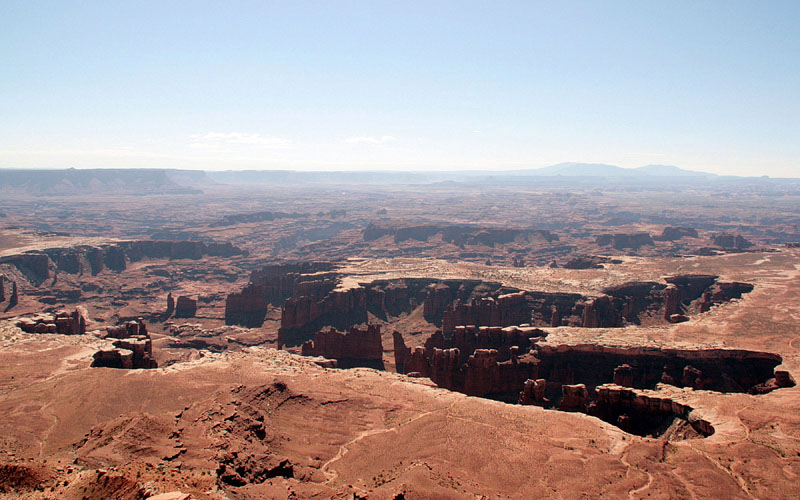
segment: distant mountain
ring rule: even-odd
[[[193,194],[203,192],[186,184],[198,185],[205,176],[205,171],[186,171],[159,169],[71,169],[0,169],[0,192],[45,195],[126,194],[133,195],[162,194]]]
[[[630,175],[631,171],[627,169],[613,165],[605,164],[566,162],[538,169],[529,170],[525,172],[536,175],[559,176],[621,176]]]
[[[699,176],[716,177],[716,174],[704,172],[687,170],[671,165],[647,165],[632,170],[648,175],[655,176],[688,176],[695,177]]]
[[[715,174],[686,170],[670,165],[649,165],[637,168],[627,168],[606,164],[567,162],[541,168],[514,171],[507,174],[514,175],[558,176],[593,177],[672,177],[679,176],[684,177],[693,176],[714,176]]]

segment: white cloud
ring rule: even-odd
[[[384,144],[395,141],[396,137],[386,135],[381,137],[373,136],[363,136],[351,137],[344,140],[344,142],[352,144]]]
[[[289,146],[291,141],[283,138],[270,136],[265,136],[255,133],[231,132],[210,132],[203,134],[192,134],[190,137],[192,142],[191,147],[216,147],[224,145],[237,145],[256,146],[274,148],[279,148]]]

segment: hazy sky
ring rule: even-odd
[[[800,1],[644,1],[618,2],[402,1],[156,2],[0,0],[0,167],[161,167],[223,169],[510,169],[538,167],[565,161],[600,162],[629,167],[658,163],[719,173],[800,177]]]

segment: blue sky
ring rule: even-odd
[[[534,168],[566,161],[599,162],[631,167],[655,163],[726,174],[800,176],[800,1],[583,2],[425,1],[138,2],[0,1],[0,167],[158,167],[224,169],[283,169],[326,170],[357,169],[425,170]]]

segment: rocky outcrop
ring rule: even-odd
[[[714,246],[720,247],[727,249],[741,250],[753,247],[753,243],[749,241],[739,234],[734,235],[734,234],[723,233],[712,236],[711,243]]]
[[[293,297],[310,296],[322,298],[335,288],[337,283],[336,275],[328,272],[334,269],[334,264],[321,262],[302,262],[298,263],[268,265],[252,272],[248,285],[240,291],[229,294],[226,300],[225,318],[228,325],[240,325],[250,327],[260,327],[263,323],[269,304],[278,305]]]
[[[631,389],[614,384],[604,384],[596,388],[596,398],[586,408],[587,413],[613,424],[627,432],[639,435],[657,435],[674,427],[674,420],[679,419],[687,423],[698,436],[708,436],[714,433],[714,427],[690,407],[662,394],[652,391]],[[666,439],[674,437],[667,434]]]
[[[527,324],[538,326],[618,327],[645,322],[671,321],[674,314],[692,314],[704,312],[712,305],[739,297],[751,289],[751,285],[719,283],[714,275],[687,275],[668,277],[667,283],[647,282],[630,282],[606,288],[600,296],[588,297],[577,294],[527,291],[504,287],[499,284],[474,280],[441,280],[417,278],[378,280],[339,290],[333,277],[296,275],[287,280],[273,272],[270,280],[260,279],[260,284],[252,283],[240,293],[229,295],[226,307],[226,322],[260,327],[266,312],[266,293],[295,294],[285,300],[282,308],[280,339],[288,346],[300,345],[320,329],[331,327],[343,330],[366,322],[369,313],[384,321],[411,312],[421,305],[426,320],[441,326],[445,336],[451,336],[458,326],[509,326]]]
[[[298,281],[294,286],[294,295],[284,301],[281,318],[281,338],[286,345],[297,345],[307,340],[317,331],[327,326],[343,330],[366,322],[369,313],[383,320],[413,312],[417,307],[422,306],[425,319],[439,325],[451,301],[479,297],[500,297],[507,289],[496,283],[490,283],[477,280],[441,280],[422,278],[400,278],[402,279],[378,280],[344,289],[334,289],[336,281],[317,286],[313,284],[323,281]],[[508,324],[519,323],[515,320],[508,319]]]
[[[464,325],[485,326],[506,326],[530,323],[531,319],[531,310],[524,292],[518,292],[500,295],[496,298],[489,297],[478,299],[473,299],[468,303],[458,302],[444,310],[443,316],[442,327],[445,334],[449,334],[455,331],[456,326]]]
[[[599,269],[604,267],[603,264],[612,263],[612,259],[607,257],[595,256],[577,256],[562,264],[562,267],[566,269]],[[552,262],[550,267],[558,267],[556,261]]]
[[[584,384],[576,384],[572,385],[566,384],[561,385],[562,395],[559,407],[558,409],[564,411],[573,411],[582,412],[586,410],[589,397],[588,390]]]
[[[249,280],[250,284],[261,287],[263,295],[268,302],[274,305],[280,305],[285,300],[291,297],[303,295],[310,295],[323,296],[335,288],[337,281],[337,276],[332,272],[335,268],[334,263],[322,262],[301,262],[293,263],[268,265],[252,272]]]
[[[197,307],[197,301],[186,296],[179,296],[175,308],[175,316],[178,318],[185,318],[194,317],[196,313]]]
[[[529,379],[524,382],[522,391],[519,398],[518,403],[524,405],[534,405],[546,408],[550,408],[550,401],[545,397],[546,391],[546,379],[539,379],[533,380]]]
[[[247,253],[229,243],[222,243],[191,241],[160,241],[142,240],[140,241],[124,241],[107,245],[95,246],[82,245],[63,248],[52,248],[0,258],[0,263],[16,266],[31,283],[38,285],[58,273],[75,274],[97,274],[106,269],[116,272],[124,271],[130,262],[136,262],[145,258],[166,259],[200,259],[206,256],[217,256],[228,257]]]
[[[225,321],[227,325],[240,325],[255,328],[259,327],[263,324],[267,311],[267,302],[263,287],[252,284],[248,284],[241,292],[229,294],[226,299],[225,314]]]
[[[445,338],[439,330],[422,345],[409,349],[399,334],[394,335],[396,367],[399,373],[427,376],[439,386],[470,395],[494,398],[510,402],[517,402],[520,386],[532,375],[535,361],[530,355],[523,354],[531,343],[531,338],[543,334],[541,330],[531,327],[458,327],[452,337]]]
[[[426,241],[433,236],[441,235],[443,241],[459,246],[472,245],[494,246],[498,244],[505,244],[517,241],[522,242],[531,242],[535,241],[550,242],[559,240],[558,236],[545,230],[529,229],[490,228],[467,225],[421,224],[410,224],[398,221],[377,221],[369,224],[363,232],[364,241],[372,241],[387,236],[392,236],[395,243],[401,243],[407,240]]]
[[[602,234],[597,236],[596,243],[599,246],[610,246],[618,250],[623,250],[627,249],[636,250],[644,246],[654,246],[655,244],[651,236],[648,233],[640,232],[628,234],[623,233],[611,234]]]
[[[508,327],[488,327],[460,326],[455,328],[453,335],[445,337],[441,330],[437,330],[434,334],[425,341],[424,345],[412,349],[407,347],[402,336],[398,332],[393,335],[396,368],[399,373],[408,373],[415,372],[428,373],[429,369],[420,367],[423,364],[432,365],[433,353],[435,349],[454,349],[460,352],[458,362],[461,364],[466,363],[470,355],[477,350],[494,350],[498,361],[510,360],[514,351],[518,353],[527,352],[534,338],[539,338],[546,333],[542,330],[531,326]]]
[[[86,309],[79,307],[71,313],[64,311],[60,311],[53,314],[46,313],[18,319],[15,324],[23,331],[29,333],[54,333],[66,335],[82,335],[86,333]]]
[[[349,368],[359,366],[380,369],[384,369],[383,358],[383,350],[380,325],[369,325],[363,329],[356,327],[351,328],[348,332],[340,332],[332,328],[318,332],[314,335],[314,339],[304,342],[301,347],[301,355],[306,356],[318,356],[336,360],[338,368]]]
[[[454,294],[452,288],[443,283],[430,284],[427,288],[427,294],[424,303],[423,313],[426,320],[433,322],[439,321],[440,323],[446,309],[454,301]]]
[[[628,387],[633,387],[633,378],[634,380],[633,370],[631,366],[627,364],[622,364],[614,369],[613,376],[613,383],[617,385]]]
[[[18,296],[18,289],[16,281],[12,281],[12,290],[6,310],[8,310],[12,308],[18,304],[19,297]]]
[[[168,293],[167,300],[167,306],[165,314],[166,319],[167,318],[171,317],[174,312],[175,308],[175,301],[173,297],[172,293]]]
[[[5,287],[5,283],[6,281],[5,276],[1,275],[0,276],[0,302],[4,302],[6,300]]]
[[[282,307],[281,320],[281,326],[279,330],[279,345],[294,346],[308,340],[309,330],[318,330],[327,326],[342,329],[367,322],[367,311],[366,290],[362,287],[341,290],[336,290],[319,299],[315,296],[303,296],[287,299]]]
[[[536,345],[533,353],[537,360],[537,376],[547,380],[549,397],[556,400],[561,396],[555,392],[564,384],[584,383],[591,393],[595,386],[613,382],[640,389],[651,389],[660,383],[723,392],[748,392],[754,387],[775,377],[775,367],[781,364],[782,360],[778,354],[753,351],[716,349],[685,350],[644,347],[612,347],[588,344],[570,345],[559,344],[551,345],[545,342]]]
[[[750,284],[738,282],[718,282],[713,285],[704,291],[697,304],[697,308],[701,313],[707,311],[714,305],[728,302],[735,299],[740,299],[743,295],[753,290],[754,286]]]
[[[36,285],[40,284],[52,276],[51,270],[53,264],[45,253],[27,252],[22,254],[0,257],[0,264],[7,264],[15,267],[24,275],[27,280]]]
[[[153,357],[152,342],[144,322],[140,319],[135,321],[129,321],[121,325],[106,328],[106,338],[111,340],[110,346],[99,350],[93,355],[92,367],[102,367],[128,369],[148,369],[157,368],[158,364]]]
[[[696,229],[689,227],[676,227],[668,226],[663,229],[662,234],[652,238],[657,241],[676,241],[687,237],[692,238],[698,238],[699,236]]]
[[[486,397],[511,402],[517,402],[520,387],[535,373],[534,359],[528,355],[519,356],[516,349],[512,349],[511,358],[505,361],[498,361],[498,352],[493,349],[476,349],[467,359],[466,363],[460,363],[461,354],[458,348],[442,349],[434,348],[428,375],[438,386],[473,396]]]
[[[795,381],[789,372],[784,370],[775,370],[775,377],[764,382],[750,389],[750,394],[765,394],[779,388],[792,387],[796,385]]]

